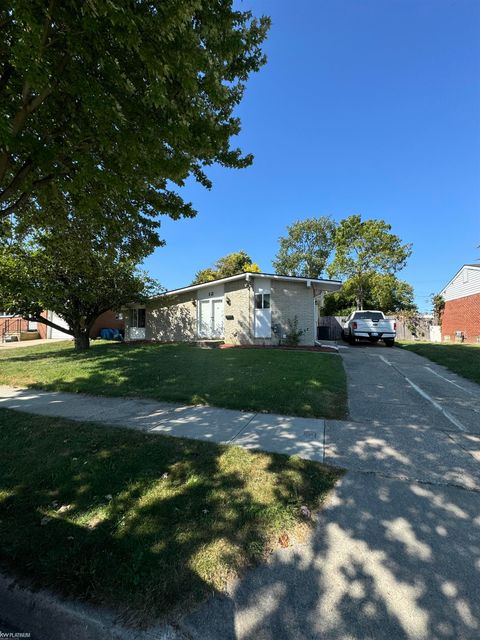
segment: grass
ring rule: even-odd
[[[400,345],[406,349],[412,351],[433,361],[464,377],[480,384],[480,345],[472,344],[438,343],[404,342]]]
[[[0,413],[0,565],[34,586],[49,588],[63,595],[113,607],[129,621],[148,621],[176,607],[185,608],[210,593],[223,590],[228,579],[250,564],[261,560],[278,542],[278,537],[286,532],[291,538],[299,524],[299,509],[302,504],[315,510],[340,474],[315,462],[275,454],[253,453],[236,447],[174,438],[24,414],[2,409]]]
[[[152,344],[128,345],[124,344],[96,343],[86,352],[74,353],[70,341],[27,348],[0,350],[0,384],[126,397],[140,397],[191,404],[209,404],[228,408],[279,413],[309,417],[342,418],[347,414],[346,378],[341,359],[338,355],[325,353],[264,349],[201,349],[190,345]]]

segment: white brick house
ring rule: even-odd
[[[340,281],[248,272],[202,284],[189,286],[167,292],[152,299],[146,306],[132,305],[125,309],[126,340],[147,340],[167,342],[194,342],[200,340],[221,340],[228,344],[276,344],[287,335],[289,321],[298,320],[298,329],[304,331],[300,343],[306,345],[315,345],[318,310],[322,303],[324,293],[338,291],[341,287]]]

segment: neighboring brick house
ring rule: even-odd
[[[473,343],[480,342],[480,264],[465,264],[440,293],[445,301],[445,307],[442,318],[442,341],[463,341]]]
[[[70,335],[46,325],[40,322],[28,321],[17,315],[7,314],[0,310],[0,343],[4,341],[9,336],[15,336],[18,340],[22,340],[36,338],[51,339],[53,340],[58,339],[62,340],[71,339]],[[89,337],[94,338],[98,337],[102,328],[124,329],[124,322],[114,311],[107,311],[99,316],[92,327]],[[67,327],[66,322],[53,312],[45,311],[42,315],[61,327]]]
[[[30,339],[39,337],[44,338],[46,337],[46,326],[36,322],[28,321],[17,315],[8,314],[0,309],[0,342],[2,342],[9,336],[16,336],[17,339]]]
[[[303,331],[299,344],[315,345],[318,310],[322,303],[324,292],[340,291],[341,285],[339,281],[257,273],[243,273],[238,275],[167,292],[153,299],[146,305],[129,305],[125,310],[125,339],[130,340],[140,339],[167,342],[194,342],[200,340],[220,340],[228,344],[276,344],[287,336],[289,321],[298,320],[298,329]]]

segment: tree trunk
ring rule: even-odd
[[[75,331],[74,332],[74,347],[76,351],[81,351],[89,349],[90,345],[89,330],[87,329],[80,329]]]

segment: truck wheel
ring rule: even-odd
[[[394,345],[394,339],[385,339],[384,341],[386,346],[389,347],[393,347]]]
[[[348,342],[350,345],[354,345],[356,342],[355,336],[350,333],[347,337],[348,338]]]
[[[347,341],[347,337],[345,332],[343,328],[341,331],[341,338],[343,341]]]

